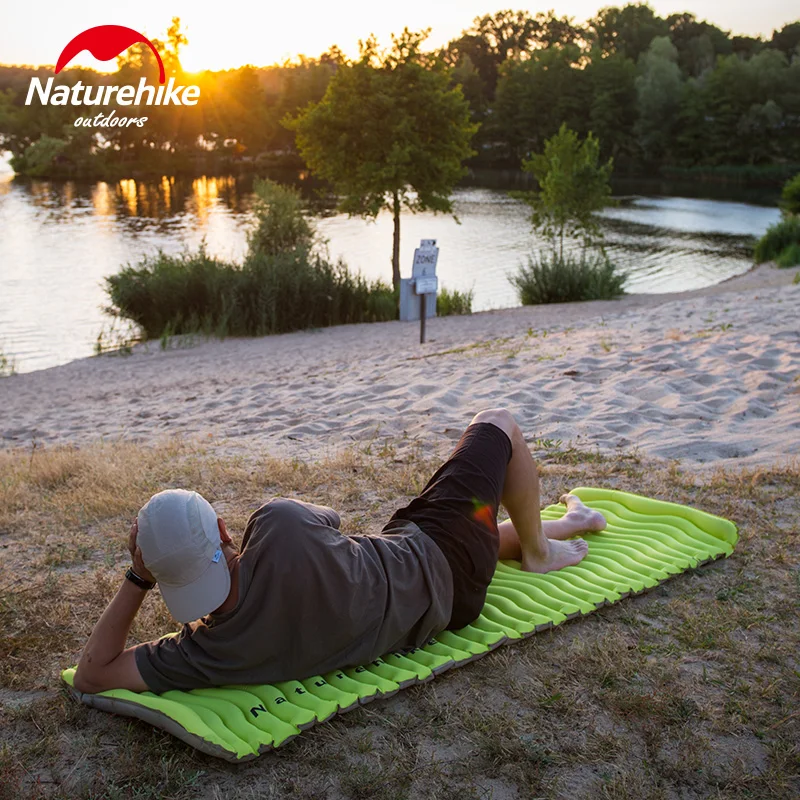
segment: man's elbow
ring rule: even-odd
[[[93,663],[91,659],[81,658],[73,678],[73,685],[76,690],[82,693],[93,694],[113,689],[126,689],[136,692],[148,691],[148,687],[140,675],[135,659],[133,648],[122,653],[110,663],[101,665]]]
[[[76,690],[82,693],[94,694],[105,690],[106,687],[102,686],[97,676],[91,674],[91,671],[82,665],[78,665],[73,678],[73,685]]]

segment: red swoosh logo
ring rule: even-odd
[[[166,79],[164,66],[160,55],[150,40],[135,30],[124,26],[114,25],[101,25],[86,30],[76,36],[68,43],[59,56],[55,70],[56,75],[80,52],[86,50],[99,61],[110,61],[136,43],[144,43],[150,48],[157,60],[159,68],[159,83],[164,84]]]

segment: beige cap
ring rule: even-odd
[[[221,542],[216,513],[208,501],[196,492],[177,489],[163,491],[154,495],[139,512],[137,541],[145,565],[157,581],[162,595],[173,617],[181,622],[193,621],[211,612],[222,604],[230,592],[230,573],[221,548]]]

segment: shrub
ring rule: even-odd
[[[174,257],[161,252],[155,257],[143,259],[138,266],[126,266],[119,274],[106,278],[106,288],[112,304],[108,311],[112,315],[133,320],[141,329],[145,339],[189,333],[223,336],[263,335],[338,324],[394,319],[397,315],[397,302],[392,289],[380,281],[369,282],[359,275],[352,275],[343,263],[331,264],[320,256],[310,256],[300,249],[272,255],[262,252],[250,255],[242,267],[211,258],[202,250]]]
[[[249,252],[243,264],[233,264],[210,257],[204,249],[174,257],[161,252],[106,279],[106,289],[112,304],[106,311],[114,317],[130,319],[139,326],[145,339],[165,338],[175,334],[202,333],[209,335],[263,335],[339,324],[397,319],[398,297],[383,281],[368,281],[359,274],[353,276],[343,262],[332,263],[315,246],[315,234],[311,222],[305,217],[299,192],[271,181],[256,180],[255,225],[248,238]]]
[[[34,177],[50,175],[55,162],[62,156],[69,144],[66,140],[46,135],[42,135],[28,146],[21,155],[12,157],[11,165],[15,172]]]
[[[754,254],[756,263],[761,263],[772,260],[778,260],[784,251],[794,245],[800,244],[800,217],[794,216],[784,216],[779,222],[769,227],[766,233],[756,244]],[[780,266],[789,266],[787,263]]]
[[[800,172],[784,184],[781,197],[781,206],[786,214],[800,215]]]
[[[249,251],[253,254],[261,252],[272,255],[297,248],[310,250],[314,242],[314,232],[310,223],[304,213],[303,202],[299,192],[294,188],[282,185],[270,180],[255,178],[254,187],[256,198],[253,208],[257,223],[248,235]]]
[[[517,290],[520,301],[523,305],[566,302],[614,298],[624,293],[625,275],[617,272],[615,265],[602,253],[588,257],[585,251],[578,257],[568,254],[562,260],[555,251],[538,258],[529,255],[527,267],[520,265],[518,273],[509,278]]]
[[[245,263],[235,305],[240,318],[232,330],[238,334],[257,335],[341,324],[390,320],[397,318],[397,300],[392,289],[380,280],[369,282],[359,274],[353,275],[343,262],[331,263],[320,256],[307,256],[301,249],[271,256],[263,253],[252,254]]]
[[[471,314],[472,310],[473,291],[460,292],[456,290],[451,291],[443,288],[437,296],[436,308],[438,316],[460,315]]]
[[[776,257],[775,261],[777,266],[783,268],[788,268],[800,265],[800,243],[794,242],[787,247]]]

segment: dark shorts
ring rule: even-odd
[[[458,629],[475,620],[483,609],[488,585],[494,573],[498,559],[499,541],[497,518],[507,467],[513,453],[510,439],[500,428],[490,423],[475,423],[467,428],[450,457],[435,473],[419,496],[407,506],[396,511],[391,518],[412,521],[441,548],[452,570],[454,587],[453,609],[448,629]]]

